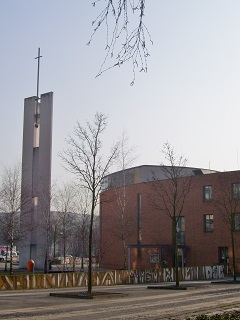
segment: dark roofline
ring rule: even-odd
[[[119,170],[111,173],[104,176],[104,178],[111,176],[111,175],[119,173],[123,171],[123,170],[127,171],[138,168],[145,167],[172,167],[168,165],[152,165],[146,164],[148,165],[140,165],[124,169]],[[213,170],[204,168],[189,167],[187,166],[181,166],[181,168],[183,168],[195,170],[202,170],[206,171],[205,170],[210,172],[211,173],[218,173],[222,171]]]

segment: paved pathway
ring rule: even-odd
[[[240,284],[229,284],[213,285],[209,282],[202,283],[183,291],[147,289],[146,285],[121,286],[94,288],[95,291],[113,292],[128,293],[127,297],[99,298],[91,300],[84,300],[69,298],[50,297],[49,292],[80,291],[84,289],[46,290],[18,291],[0,291],[0,319],[27,319],[38,320],[47,319],[51,320],[58,319],[68,319],[91,320],[101,319],[104,320],[130,320],[185,319],[193,315],[204,313],[210,313],[216,311],[222,311],[233,308],[240,309]]]

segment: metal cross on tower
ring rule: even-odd
[[[36,99],[35,116],[35,127],[38,128],[38,124],[39,112],[39,106],[38,102],[40,98],[39,97],[39,77],[40,63],[40,59],[42,56],[40,54],[40,48],[38,48],[38,56],[34,59],[38,59],[38,63],[37,80],[37,92]]]
[[[39,99],[39,75],[40,63],[40,59],[42,56],[40,54],[40,48],[38,48],[38,56],[34,59],[38,59],[38,64],[37,79],[37,94],[36,98],[38,102]]]

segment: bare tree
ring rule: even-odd
[[[136,158],[134,154],[135,150],[135,147],[129,147],[128,142],[128,137],[125,131],[123,131],[119,144],[119,151],[117,159],[117,163],[120,171],[116,178],[111,181],[111,186],[114,190],[114,195],[108,202],[111,207],[112,212],[117,223],[117,227],[113,229],[111,222],[110,220],[107,232],[111,232],[113,236],[120,239],[122,244],[123,256],[123,269],[127,269],[127,246],[126,242],[129,235],[131,235],[133,228],[133,221],[129,213],[129,207],[131,200],[131,196],[130,192],[127,188],[127,185],[130,184],[129,176],[127,174],[127,170]],[[121,188],[118,188],[120,182]]]
[[[168,143],[164,143],[162,152],[169,165],[161,164],[165,175],[165,180],[159,180],[155,175],[153,178],[152,188],[153,192],[150,197],[152,205],[161,213],[166,214],[172,221],[173,228],[172,234],[174,251],[175,271],[176,286],[179,287],[179,281],[178,268],[179,264],[178,253],[178,241],[179,243],[178,235],[180,235],[179,231],[179,227],[181,222],[181,216],[188,197],[191,191],[194,187],[191,177],[185,175],[186,169],[187,160],[183,155],[178,156],[173,147]]]
[[[1,232],[3,237],[9,246],[10,248],[10,274],[13,274],[13,248],[15,241],[19,241],[20,239],[19,218],[19,214],[21,206],[21,169],[19,164],[16,164],[12,167],[5,167],[3,172],[2,181],[0,188],[0,212],[2,212],[1,217]],[[6,257],[6,265],[5,270],[7,266],[7,255]]]
[[[135,73],[136,69],[147,72],[147,59],[149,55],[147,46],[147,42],[152,42],[148,29],[144,23],[145,11],[145,0],[106,0],[108,1],[97,0],[92,3],[94,8],[97,4],[104,3],[100,13],[92,23],[94,30],[88,44],[90,44],[97,31],[105,24],[106,30],[106,54],[97,76],[101,75],[104,72],[114,67],[123,65],[126,62],[132,61],[133,73],[133,79],[130,85],[133,85],[135,80]],[[116,62],[107,67],[106,65],[109,58],[114,58]]]
[[[51,218],[50,225],[51,223],[50,230],[51,239],[50,243],[51,243],[53,247],[52,252],[52,257],[55,258],[56,258],[57,251],[56,253],[57,248],[57,244],[59,236],[60,230],[60,223],[59,221],[57,212],[53,211],[52,213],[51,211]]]
[[[64,262],[63,269],[65,272],[66,266],[66,257],[71,236],[73,230],[74,222],[74,217],[73,217],[75,209],[75,203],[76,191],[75,186],[71,183],[65,183],[62,187],[58,189],[53,200],[54,206],[57,211],[57,215],[59,230],[59,235],[62,243],[63,249],[63,256]]]
[[[59,189],[57,181],[54,181],[54,182],[51,187],[51,198],[50,215],[49,228],[50,232],[49,239],[49,253],[52,258],[56,258],[57,255],[59,255],[58,244],[59,239],[60,235],[60,223],[56,206],[55,205],[58,197],[58,193]]]
[[[239,184],[232,184],[231,176],[222,174],[218,178],[218,183],[214,190],[212,204],[218,211],[222,216],[227,226],[231,236],[231,243],[233,259],[232,261],[233,271],[233,278],[235,282],[236,280],[237,272],[236,268],[235,239],[235,231],[240,229],[240,215],[238,212],[240,204],[240,188]],[[240,178],[239,174],[238,179]]]
[[[112,149],[109,156],[104,159],[103,156],[103,147],[101,139],[103,133],[107,125],[107,117],[101,113],[96,113],[93,124],[87,121],[86,128],[84,127],[78,122],[73,135],[67,140],[69,148],[60,155],[65,165],[65,168],[77,176],[79,181],[80,186],[90,191],[91,198],[90,219],[88,249],[89,260],[88,273],[88,294],[92,295],[92,248],[93,230],[94,214],[98,201],[102,181],[114,159],[116,158],[118,147],[117,145]]]
[[[80,249],[81,263],[81,271],[84,271],[84,257],[86,257],[86,251],[88,242],[88,238],[90,219],[90,197],[89,190],[83,189],[81,190],[77,190],[79,191],[76,196],[76,209],[78,213],[78,215],[75,227],[75,235],[78,240],[77,242],[78,244],[78,249]]]

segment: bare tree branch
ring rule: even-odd
[[[106,54],[103,62],[97,75],[97,77],[101,75],[108,70],[117,66],[119,67],[125,63],[130,61],[132,63],[133,77],[131,84],[132,86],[134,84],[136,76],[136,70],[147,72],[147,59],[149,55],[147,44],[149,42],[153,44],[149,31],[144,22],[145,12],[145,0],[108,0],[104,2],[103,9],[92,23],[94,30],[87,45],[90,45],[97,31],[105,24],[106,32],[106,47],[105,45]],[[115,59],[116,62],[107,66],[108,59]],[[104,1],[98,0],[92,3],[94,8],[99,3]]]

